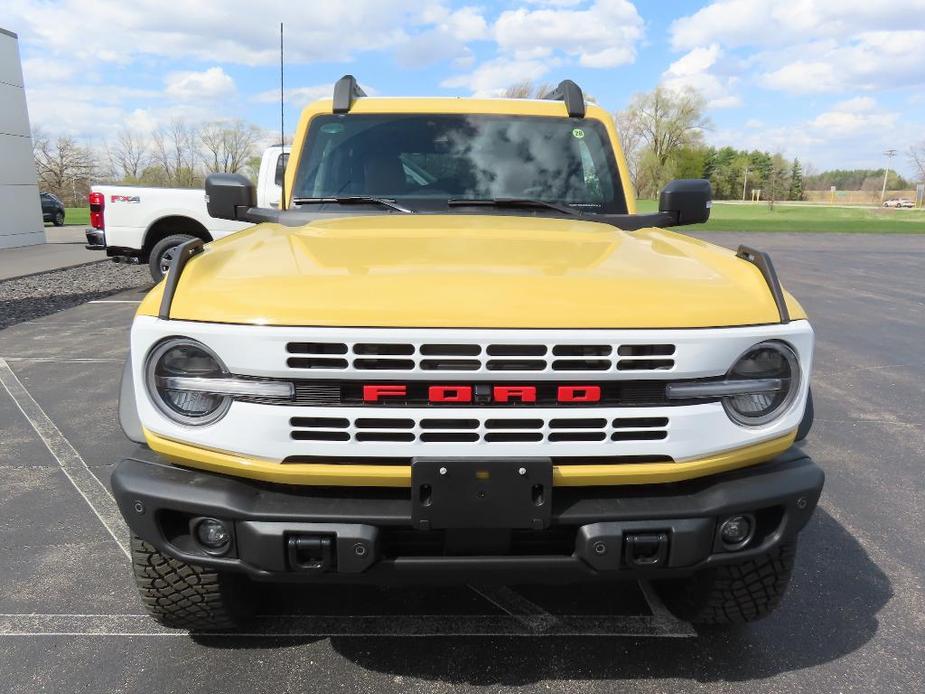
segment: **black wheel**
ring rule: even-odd
[[[55,226],[59,227],[64,225],[65,219],[65,215],[63,211],[59,211],[55,213],[52,221]]]
[[[222,572],[189,564],[162,554],[151,545],[133,535],[131,539],[131,548],[134,577],[144,605],[152,617],[164,626],[200,631],[233,630],[246,621],[253,611],[252,601],[246,578],[237,574]]]
[[[703,571],[686,580],[659,582],[655,586],[667,607],[678,617],[696,624],[733,625],[754,621],[770,614],[778,605],[789,583],[796,551],[796,540],[781,545],[773,551],[758,558]]]
[[[156,283],[166,275],[175,256],[177,247],[196,237],[186,234],[173,234],[157,242],[151,250],[149,257],[149,266],[152,277]]]

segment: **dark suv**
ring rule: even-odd
[[[65,208],[63,204],[55,195],[43,191],[40,195],[43,218],[44,222],[51,222],[56,226],[63,226],[65,219]]]

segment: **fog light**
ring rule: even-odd
[[[748,516],[738,515],[730,517],[723,521],[720,527],[720,538],[727,549],[734,550],[741,549],[751,539],[754,525],[751,519]]]
[[[207,518],[200,521],[196,527],[196,537],[198,541],[208,552],[218,554],[224,553],[230,545],[231,539],[231,534],[226,524],[221,521],[211,518]]]

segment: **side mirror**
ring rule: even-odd
[[[227,173],[214,173],[207,176],[205,184],[205,191],[208,214],[213,218],[237,221],[247,221],[246,211],[256,206],[256,189],[252,182],[243,175]]]
[[[703,223],[709,219],[712,202],[712,189],[709,181],[704,179],[677,179],[667,184],[661,192],[659,202],[659,212],[669,214],[673,220],[672,226],[676,226]]]

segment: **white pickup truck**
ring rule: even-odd
[[[89,195],[91,228],[86,230],[87,249],[103,251],[116,262],[148,263],[154,281],[159,281],[168,269],[178,246],[196,236],[207,242],[226,236],[252,225],[245,223],[216,219],[208,215],[204,189],[159,188],[124,185],[94,185]],[[258,174],[257,195],[259,207],[278,207],[281,193],[281,186],[290,148],[277,145],[264,150]]]

